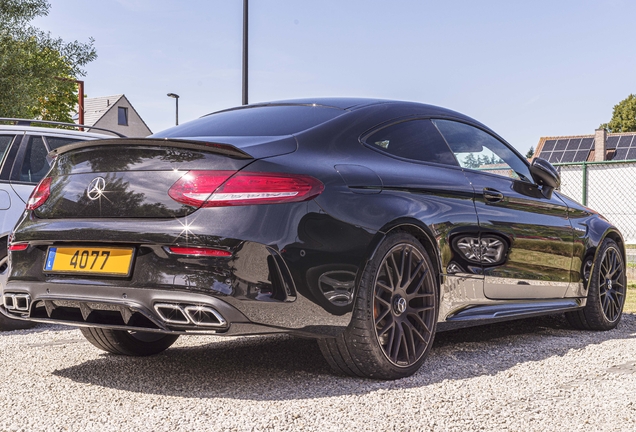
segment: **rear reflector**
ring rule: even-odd
[[[232,253],[228,251],[220,249],[208,248],[186,247],[168,247],[169,252],[176,254],[182,255],[201,256],[224,257],[228,257],[232,256]]]
[[[22,251],[27,249],[28,247],[28,243],[12,243],[14,244],[9,244],[8,250],[11,251]]]
[[[189,171],[169,189],[169,196],[178,202],[197,207],[217,207],[296,202],[309,200],[320,194],[324,188],[323,184],[318,180],[310,176],[294,174],[277,173],[240,172],[236,173],[229,171]]]
[[[47,177],[40,181],[40,182],[33,191],[30,196],[26,206],[26,210],[34,210],[41,206],[48,198],[50,194],[50,190],[51,178]]]

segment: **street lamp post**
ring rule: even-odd
[[[180,124],[179,123],[178,118],[178,105],[179,95],[178,95],[174,93],[168,93],[167,96],[173,98],[175,98],[176,106],[176,125]]]

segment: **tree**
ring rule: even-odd
[[[479,163],[477,159],[472,152],[465,157],[465,158],[463,162],[463,166],[469,168],[475,168],[479,167]]]
[[[630,94],[627,98],[621,101],[621,102],[614,106],[612,118],[609,123],[601,124],[599,128],[607,129],[610,132],[636,132],[636,95]]]
[[[531,146],[529,150],[526,154],[526,158],[529,159],[531,159],[534,155],[534,153],[535,151],[533,146]]]
[[[31,22],[35,17],[47,15],[51,6],[47,0],[0,0],[0,117],[23,117],[72,122],[71,116],[77,100],[77,90],[74,80],[85,75],[84,66],[97,57],[92,37],[87,44],[76,41],[68,43],[32,26]]]

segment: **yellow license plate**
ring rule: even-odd
[[[128,276],[130,273],[134,249],[113,247],[106,248],[100,247],[49,247],[47,253],[44,269],[45,272],[53,273],[110,275],[119,276]]]

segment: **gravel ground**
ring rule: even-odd
[[[478,430],[549,431],[636,431],[636,315],[626,315],[618,329],[610,332],[585,332],[570,330],[562,317],[546,317],[438,334],[434,348],[422,369],[411,378],[386,382],[332,376],[314,341],[281,336],[245,338],[193,337],[182,338],[167,352],[148,358],[127,358],[104,354],[85,341],[78,330],[60,326],[41,326],[28,330],[0,333],[0,431],[218,431],[302,430],[455,431]]]

